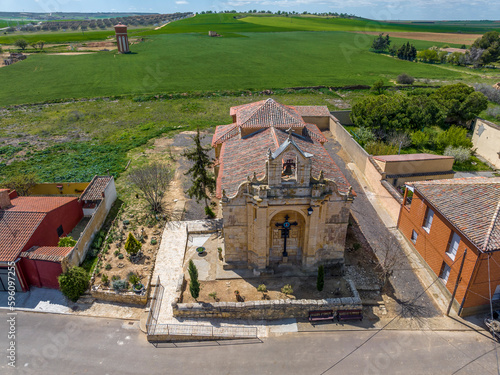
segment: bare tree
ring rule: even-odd
[[[382,290],[386,288],[390,278],[393,274],[395,270],[402,267],[403,262],[402,258],[404,255],[401,250],[397,241],[393,236],[389,237],[390,238],[385,238],[381,243],[381,247],[380,251],[377,251],[379,260],[379,265],[378,263],[377,268]]]
[[[151,162],[153,163],[136,168],[130,172],[129,177],[132,184],[144,194],[144,197],[150,206],[153,212],[157,213],[162,212],[162,198],[166,189],[167,189],[173,178],[174,174],[173,170],[168,165],[157,162]]]

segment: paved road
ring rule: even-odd
[[[350,169],[346,168],[346,162],[339,155],[342,146],[328,134],[328,142],[324,145],[327,150],[349,181],[357,195],[352,206],[352,210],[358,220],[363,233],[374,250],[378,254],[383,254],[384,246],[385,241],[393,236],[381,220],[366,196],[362,188],[354,177]],[[424,293],[424,288],[412,270],[410,265],[402,249],[397,245],[401,254],[401,262],[390,281],[395,289],[395,297],[401,301],[414,301],[418,308],[413,311],[421,316],[428,317],[436,316],[441,314],[427,294]]]
[[[65,374],[183,374],[306,374],[310,375],[329,374],[497,374],[496,343],[476,332],[390,331],[355,331],[351,332],[339,331],[324,333],[302,333],[264,339],[260,342],[242,344],[204,345],[195,343],[178,348],[167,345],[156,347],[147,342],[144,335],[137,330],[136,323],[129,325],[127,321],[48,314],[18,312],[16,331],[17,369],[8,368],[5,354],[1,356],[0,374]],[[7,353],[7,316],[5,311],[0,311],[0,347],[3,353]]]

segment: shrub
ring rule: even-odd
[[[411,144],[411,140],[410,136],[406,133],[402,132],[393,132],[388,138],[388,142],[389,144],[394,146],[398,149],[400,148],[398,147],[404,148],[408,148]]]
[[[133,273],[131,273],[128,278],[129,282],[133,285],[141,284],[140,283],[140,278],[137,274]]]
[[[491,107],[493,108],[488,108],[487,112],[486,110],[487,115],[496,118],[498,121],[500,118],[500,107]]]
[[[69,299],[75,303],[81,295],[87,290],[89,283],[89,279],[88,274],[83,268],[79,267],[72,267],[65,273],[61,274],[58,278],[59,286],[62,293]]]
[[[449,156],[453,156],[457,162],[464,162],[469,160],[471,155],[470,149],[463,147],[456,147],[448,146],[445,150],[443,154],[444,155]]]
[[[124,255],[120,253],[118,256],[118,259],[123,259],[124,257]]]
[[[101,279],[104,285],[109,285],[109,277],[105,274],[104,273]]]
[[[117,256],[121,253],[120,252],[119,250],[115,250],[114,255]]]
[[[129,234],[125,244],[125,250],[131,255],[136,255],[140,250],[142,246],[142,244],[135,238],[131,232],[129,232]]]
[[[208,295],[216,301],[217,299],[217,293],[215,292],[213,292]]]
[[[205,209],[205,214],[210,218],[215,218],[216,215],[215,214],[212,209],[208,206],[206,206]]]
[[[77,241],[72,238],[71,236],[66,236],[68,237],[62,237],[60,238],[58,243],[58,247],[73,247],[76,245]]]
[[[498,90],[486,84],[475,84],[474,87],[476,91],[480,92],[485,95],[488,99],[490,101],[495,103],[500,104],[500,90]]]
[[[415,79],[415,78],[411,76],[406,73],[401,73],[403,74],[398,75],[397,80],[398,83],[402,84],[406,84],[410,85],[414,83]]]
[[[198,280],[198,273],[197,269],[192,260],[190,260],[189,263],[188,267],[188,271],[190,278],[190,285],[189,283],[190,292],[191,296],[196,300],[199,296],[200,288],[200,284]]]
[[[116,275],[113,275],[112,277],[112,281],[120,280],[120,277]]]
[[[267,292],[267,288],[265,284],[260,284],[257,289],[258,292],[265,293]]]
[[[318,267],[317,284],[317,289],[318,291],[322,291],[324,287],[324,278],[325,276],[324,267],[325,266],[321,265]]]
[[[293,289],[291,285],[290,284],[286,284],[285,286],[281,288],[281,292],[286,295],[290,295],[293,294]]]
[[[360,127],[355,133],[358,138],[359,144],[364,145],[372,141],[376,141],[376,137],[373,132],[369,128],[365,127]]]
[[[112,284],[113,289],[118,290],[124,290],[128,289],[129,285],[129,283],[125,280],[114,280]]]
[[[376,81],[371,88],[371,90],[375,92],[380,95],[381,94],[383,93],[384,83],[385,82],[381,79],[377,81]]]
[[[471,140],[467,136],[467,129],[462,127],[452,126],[445,131],[438,134],[436,138],[436,143],[438,148],[442,150],[449,146],[457,147],[472,148],[473,145]]]
[[[429,143],[430,138],[429,134],[422,131],[417,131],[411,134],[411,138],[412,144],[417,148],[421,148],[419,149],[426,147]]]
[[[106,270],[110,270],[112,268],[111,264],[107,263],[109,264],[106,264],[105,268]]]
[[[397,153],[397,147],[393,146],[394,145],[389,145],[381,141],[378,141],[374,142],[369,142],[365,147],[366,152],[371,155],[392,155]]]

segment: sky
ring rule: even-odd
[[[160,13],[215,11],[231,10],[244,11],[254,9],[259,10],[309,12],[329,12],[346,13],[377,20],[500,20],[500,2],[496,0],[215,0],[96,0],[0,0],[0,11],[9,12],[125,12]]]

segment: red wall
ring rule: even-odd
[[[21,264],[24,272],[24,276],[28,279],[29,284],[38,287],[44,287],[56,289],[59,289],[59,286],[57,278],[62,272],[62,268],[60,264],[56,262],[45,261],[22,258]]]
[[[62,224],[64,232],[61,237],[67,236],[83,217],[83,211],[81,206],[77,199],[74,200],[59,208],[48,213],[42,222],[33,234],[23,249],[24,252],[33,246],[57,246],[60,237],[57,234],[57,228]]]

